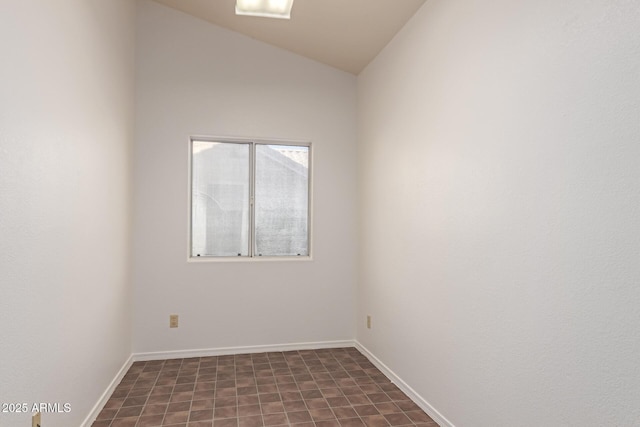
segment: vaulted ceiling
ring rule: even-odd
[[[366,66],[386,45],[423,4],[426,0],[295,0],[291,15],[291,20],[273,19],[235,15],[235,0],[155,0],[157,2],[218,25],[356,75],[360,73]]]

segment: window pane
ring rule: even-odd
[[[249,252],[249,161],[250,145],[246,144],[207,142],[208,141],[193,141],[192,170],[192,256],[247,256]]]
[[[308,194],[309,148],[304,146],[290,146],[257,144],[256,149],[255,210],[255,256],[263,256],[308,255]]]

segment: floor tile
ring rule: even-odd
[[[93,427],[273,427],[280,426],[313,427],[412,426],[437,427],[436,423],[387,378],[363,355],[354,348],[311,350],[166,360],[134,363],[118,385],[93,424]]]

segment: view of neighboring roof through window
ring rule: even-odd
[[[192,171],[191,176],[191,257],[257,257],[310,256],[309,226],[310,184],[309,166],[310,162],[310,145],[236,141],[228,142],[193,140],[191,152]]]

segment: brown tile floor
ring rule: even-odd
[[[291,425],[298,427],[359,426],[397,426],[412,425],[437,427],[436,423],[393,384],[364,356],[354,348],[332,349],[266,353],[139,362],[133,364],[94,423],[92,427],[148,427],[161,426],[184,427],[241,427]]]

